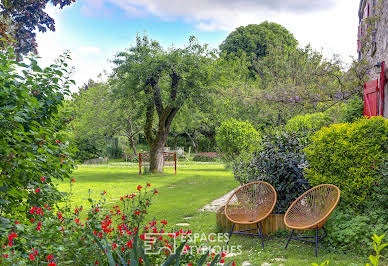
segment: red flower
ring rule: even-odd
[[[4,259],[5,258],[8,258],[8,255],[7,254],[3,254]]]
[[[117,244],[115,243],[112,244],[112,249],[115,249],[117,246]]]
[[[32,217],[30,221],[31,221],[32,224],[34,221],[34,219]]]
[[[20,222],[19,221],[15,221],[15,224],[20,224]]]
[[[165,225],[167,225],[167,221],[165,220],[161,220],[163,221],[159,222]]]
[[[151,186],[151,184],[149,183],[147,183],[147,187]]]
[[[51,262],[50,261],[49,266],[56,266],[57,264],[53,262]]]
[[[62,142],[59,140],[55,140],[56,145],[57,144]]]
[[[31,261],[34,261],[35,259],[34,255],[30,254],[29,253],[29,257]]]
[[[133,246],[132,242],[130,239],[126,244],[127,247],[132,248]]]
[[[18,235],[16,233],[12,233],[8,236],[8,240],[11,241],[14,239],[12,238],[16,238]]]
[[[79,223],[79,218],[75,218],[74,220],[78,225]]]
[[[134,212],[135,215],[139,215],[140,213],[138,210]]]
[[[42,176],[41,179],[42,183],[43,182],[46,180],[45,177]]]
[[[222,259],[223,258],[226,256],[226,252],[222,252],[221,255]]]
[[[61,213],[59,212],[56,214],[58,215],[58,219],[61,220],[63,217]]]
[[[154,192],[154,194],[157,194],[158,192],[159,191],[155,189]]]
[[[53,259],[53,255],[51,254],[50,254],[45,258],[49,261],[51,261]]]
[[[11,242],[8,243],[9,246],[13,246],[13,243]]]
[[[122,201],[125,199],[122,197],[119,199]]]
[[[236,263],[234,262],[233,261],[232,266],[236,266]]]
[[[139,192],[142,188],[142,186],[140,185],[139,186],[138,184],[137,189]]]
[[[72,178],[71,181],[72,183],[76,182],[74,178]]]
[[[35,190],[35,194],[36,193],[40,192],[40,188],[38,188]]]
[[[224,263],[224,259],[222,258],[220,261],[220,263]]]
[[[139,259],[139,263],[143,263],[144,262],[141,256]]]

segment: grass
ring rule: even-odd
[[[218,233],[215,223],[215,213],[207,212],[199,212],[198,209],[227,193],[239,184],[234,180],[232,172],[219,163],[179,163],[177,175],[174,175],[172,168],[166,168],[164,175],[138,175],[137,164],[112,164],[106,165],[82,165],[75,171],[74,176],[76,180],[72,189],[73,194],[71,200],[74,206],[88,206],[87,199],[89,188],[93,198],[99,198],[99,193],[105,190],[109,193],[106,196],[108,202],[114,203],[119,202],[120,196],[134,192],[139,184],[144,185],[148,182],[152,184],[152,188],[157,188],[159,192],[150,209],[150,219],[167,220],[169,229],[174,230],[179,228],[175,223],[190,223],[190,228],[193,233]],[[253,265],[260,265],[265,262],[275,265],[311,265],[311,262],[322,262],[330,259],[330,265],[364,265],[368,261],[367,257],[360,257],[350,254],[331,253],[326,247],[321,247],[319,251],[319,258],[314,258],[314,246],[292,240],[286,252],[283,248],[287,237],[271,236],[265,238],[265,250],[261,249],[260,239],[233,235],[230,244],[236,246],[241,245],[242,254],[225,260],[234,260],[238,266],[244,261],[248,261]],[[69,191],[69,183],[58,183],[60,190]],[[192,217],[186,221],[185,217]]]

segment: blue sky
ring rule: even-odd
[[[346,62],[350,62],[349,56],[356,56],[357,19],[358,0],[233,0],[198,0],[194,1],[172,0],[79,0],[74,4],[61,10],[51,6],[46,10],[56,21],[57,32],[39,33],[37,37],[42,64],[48,64],[65,50],[70,50],[73,58],[72,64],[75,69],[73,77],[76,81],[77,85],[81,85],[91,78],[96,79],[97,75],[105,70],[109,72],[112,66],[109,62],[113,57],[115,53],[129,47],[134,41],[137,33],[146,32],[151,38],[156,40],[166,47],[172,45],[180,47],[187,43],[189,36],[194,35],[203,43],[207,43],[216,48],[227,36],[236,27],[253,23],[260,23],[266,20],[280,23],[292,32],[302,45],[311,44],[314,48],[323,52],[325,56],[330,57],[334,54],[339,54]]]

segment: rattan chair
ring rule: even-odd
[[[264,249],[264,243],[263,239],[262,226],[261,222],[271,214],[275,206],[277,197],[276,191],[268,182],[258,181],[243,185],[236,189],[227,201],[225,207],[225,214],[227,218],[233,225],[229,235],[228,243],[232,234],[241,234],[252,235],[261,237],[262,246]],[[249,229],[233,232],[236,224],[244,224],[242,225],[256,224],[257,228],[255,229]],[[248,233],[245,231],[252,231],[257,229],[257,233]]]
[[[340,191],[337,186],[329,184],[322,184],[309,190],[304,193],[293,202],[286,212],[284,218],[284,222],[286,226],[292,229],[290,237],[288,239],[285,249],[286,249],[291,239],[300,240],[308,242],[315,243],[315,256],[318,257],[318,242],[326,236],[326,231],[323,226],[330,215],[339,202],[340,196]],[[293,236],[295,230],[315,230],[315,236]],[[324,230],[323,234],[319,236],[317,231],[322,228]],[[310,240],[309,238],[314,238],[314,240]]]

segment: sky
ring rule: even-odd
[[[322,52],[327,59],[335,55],[339,55],[345,63],[351,63],[351,57],[356,57],[356,48],[358,20],[358,10],[359,0],[197,0],[193,1],[185,0],[77,0],[75,4],[61,9],[51,6],[47,7],[47,12],[56,20],[56,32],[37,33],[38,48],[42,65],[48,65],[66,50],[70,50],[74,69],[73,78],[78,86],[71,89],[75,91],[90,79],[98,80],[98,74],[105,72],[109,73],[112,66],[110,62],[116,53],[129,47],[134,43],[136,35],[146,33],[150,38],[158,41],[165,47],[171,46],[182,47],[187,43],[191,34],[197,37],[201,43],[208,43],[212,48],[217,48],[228,35],[232,31],[238,27],[250,24],[259,24],[264,21],[276,22],[287,28],[299,42],[300,46],[310,45],[315,49]]]

